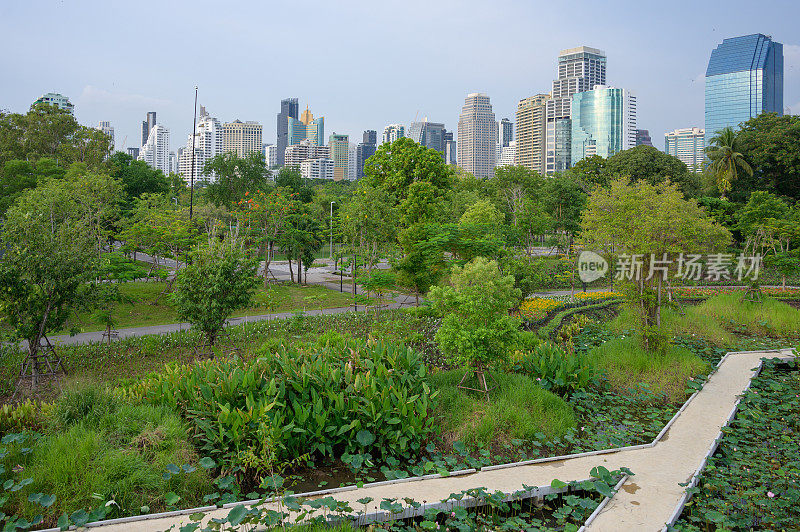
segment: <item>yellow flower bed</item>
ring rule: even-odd
[[[580,292],[575,294],[575,298],[579,300],[584,300],[597,301],[607,299],[623,297],[621,293],[610,291],[604,291],[602,292]]]
[[[562,305],[563,302],[557,300],[545,298],[531,298],[522,302],[519,307],[519,313],[522,318],[533,321],[544,318],[549,312]]]

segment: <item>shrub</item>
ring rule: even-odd
[[[531,351],[523,354],[514,365],[514,370],[535,379],[542,387],[562,396],[569,396],[576,391],[595,383],[597,379],[597,374],[593,366],[582,354],[569,354],[550,342],[544,342]]]
[[[430,301],[443,318],[441,326],[435,336],[441,350],[453,365],[471,366],[478,368],[504,362],[508,348],[515,341],[520,321],[508,315],[509,309],[515,306],[521,292],[513,286],[515,280],[510,276],[503,276],[499,270],[496,262],[477,257],[462,268],[455,266],[450,279],[452,286],[434,287],[429,294]]]
[[[345,453],[370,452],[374,456],[402,454],[417,449],[432,427],[428,411],[435,396],[424,381],[426,370],[419,356],[406,346],[348,340],[339,347],[332,342],[323,348],[281,348],[274,352],[262,350],[257,361],[247,363],[234,359],[168,366],[165,371],[133,386],[126,393],[157,404],[165,404],[176,408],[196,426],[199,448],[222,464],[227,472],[243,468],[242,478],[252,479],[262,473],[242,462],[242,456],[274,454],[276,460],[285,463],[305,454],[315,457],[337,457]]]
[[[65,390],[51,411],[51,420],[57,429],[64,429],[75,423],[89,418],[95,421],[112,410],[112,397],[105,390],[98,386],[80,386]]]

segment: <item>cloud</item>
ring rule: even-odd
[[[168,106],[172,104],[171,100],[149,97],[143,95],[108,91],[108,90],[91,85],[86,85],[78,99],[80,105],[106,105],[122,107],[146,107],[151,108]]]

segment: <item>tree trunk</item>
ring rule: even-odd
[[[291,255],[287,255],[289,270],[291,282],[294,283],[294,275],[292,267],[292,264]]]

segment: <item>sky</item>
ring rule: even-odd
[[[53,91],[69,96],[79,123],[94,126],[103,119],[113,123],[117,149],[141,144],[141,123],[147,111],[157,111],[158,122],[171,130],[171,151],[185,144],[192,127],[194,87],[199,86],[199,103],[221,121],[252,120],[264,124],[264,142],[274,143],[281,98],[296,97],[317,116],[325,116],[325,134],[344,133],[357,143],[366,128],[381,132],[386,125],[427,118],[455,131],[465,96],[476,91],[489,95],[497,119],[513,118],[518,100],[550,90],[560,50],[583,45],[599,48],[607,53],[607,84],[632,90],[638,99],[638,128],[649,130],[656,147],[663,149],[665,131],[704,124],[704,75],[710,53],[724,38],[761,32],[784,44],[784,105],[800,115],[800,1],[726,1],[724,5],[706,0],[660,2],[641,0],[634,2],[573,0],[569,2],[441,0],[228,1],[81,1],[1,0],[0,11],[0,109],[24,113],[38,96]]]

